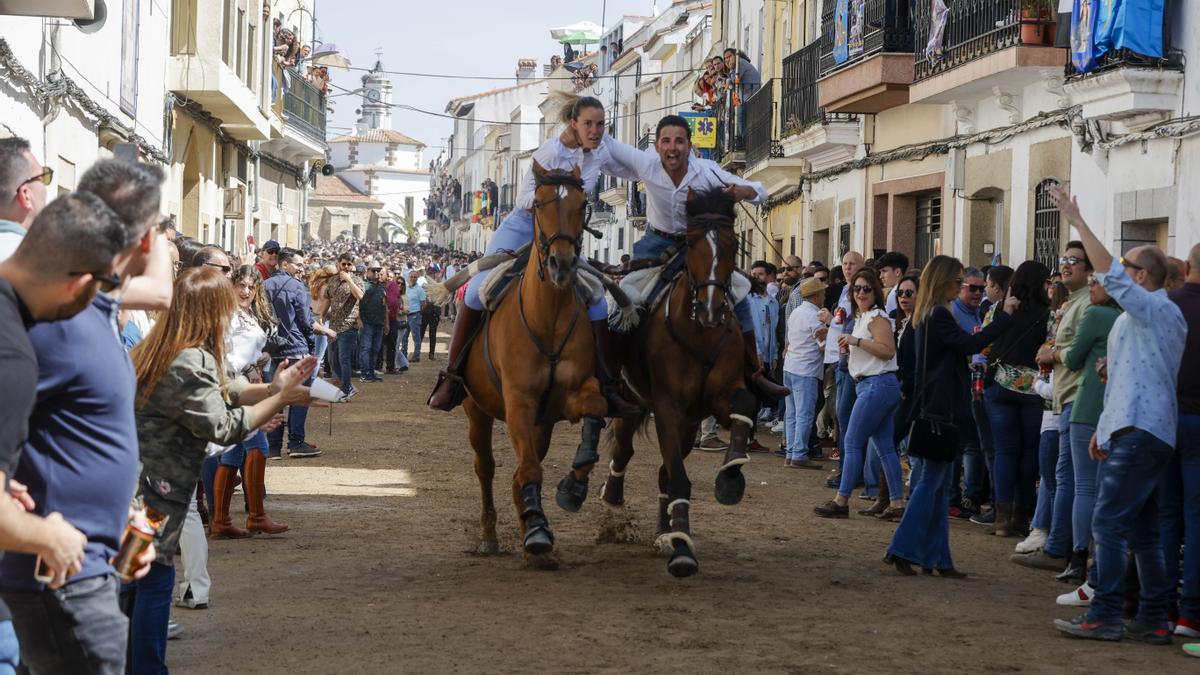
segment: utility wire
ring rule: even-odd
[[[498,81],[513,80],[513,76],[498,76],[464,75],[441,73],[430,73],[384,70],[377,70],[370,68],[347,66],[347,70],[357,71],[369,73],[377,73],[400,76],[445,79],[494,80]],[[679,70],[666,70],[653,73],[623,72],[610,71],[603,74],[595,73],[596,78],[651,76],[662,74],[697,73],[701,69],[683,69]],[[549,80],[575,80],[575,76],[545,76],[536,79]]]

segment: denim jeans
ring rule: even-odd
[[[1048,430],[1040,435],[1039,462],[1040,482],[1038,492],[1038,502],[1030,525],[1034,528],[1050,532],[1056,481],[1055,468],[1057,461],[1059,442],[1059,432],[1055,430]]]
[[[1134,553],[1141,587],[1137,618],[1151,627],[1165,626],[1167,621],[1167,603],[1171,576],[1167,576],[1158,531],[1158,509],[1154,491],[1173,453],[1172,448],[1146,431],[1134,429],[1109,442],[1109,456],[1100,465],[1098,480],[1099,487],[1092,524],[1095,547],[1095,595],[1090,605],[1089,618],[1102,623],[1119,623],[1122,618],[1128,545]]]
[[[420,312],[415,312],[407,315],[407,328],[402,338],[401,351],[407,361],[410,354],[408,346],[409,338],[412,339],[414,350],[411,354],[412,358],[416,360],[420,359],[421,343],[420,335],[422,322],[422,317]]]
[[[341,382],[342,392],[347,395],[352,391],[353,363],[358,350],[358,331],[355,327],[339,333],[335,343],[337,347],[337,364],[336,375]]]
[[[384,329],[384,324],[377,325],[364,322],[360,337],[360,348],[359,361],[362,377],[366,379],[372,379],[376,376],[375,367],[382,345]]]
[[[888,548],[888,553],[928,569],[950,569],[954,567],[949,547],[949,488],[952,478],[953,463],[925,459],[918,462],[921,466],[920,472],[914,471],[915,478],[914,486],[901,521]]]
[[[843,497],[850,497],[863,468],[869,438],[874,442],[881,458],[890,494],[899,496],[902,492],[900,464],[894,448],[894,411],[900,400],[900,385],[894,372],[865,378],[855,383],[856,398],[849,421],[843,449],[843,467],[838,494]]]
[[[985,390],[986,407],[995,453],[993,468],[996,503],[1016,503],[1033,506],[1035,499],[1035,484],[1038,476],[1040,429],[1043,407],[1042,399],[1037,395],[1017,393],[993,383]]]
[[[671,246],[678,242],[658,235],[648,229],[644,235],[633,244],[633,254],[631,258],[635,261],[645,259],[657,259]],[[753,325],[750,305],[748,300],[744,298],[733,307],[744,333],[752,330]],[[589,307],[589,318],[596,321],[597,318]]]
[[[396,360],[398,339],[401,332],[402,322],[391,318],[388,323],[389,331],[385,336],[383,342],[383,356],[384,368],[390,372],[396,368]]]
[[[0,621],[0,675],[13,675],[20,664],[18,639],[12,621]]]
[[[329,348],[329,339],[326,335],[314,332],[313,334],[314,354],[316,358],[317,368],[319,372],[326,354]]]
[[[288,407],[286,424],[280,426],[266,435],[270,452],[277,452],[281,450],[285,428],[288,438],[287,448],[293,448],[297,447],[305,442],[305,427],[309,408],[305,406],[298,406],[294,405]],[[272,368],[264,374],[264,381],[269,382],[273,379],[278,363],[274,363]],[[315,370],[304,384],[311,385],[316,376]]]
[[[848,372],[841,370],[840,365],[834,365],[836,379],[835,384],[836,391],[835,412],[838,431],[838,447],[841,452],[838,462],[838,470],[844,475],[845,451],[845,442],[849,427],[850,418],[853,410],[855,394],[854,382]],[[854,478],[857,485],[858,476]]]
[[[133,675],[167,675],[166,658],[167,633],[175,575],[175,567],[154,562],[147,576],[137,581],[121,585],[120,595],[121,610],[130,619],[129,644],[127,656],[127,671]]]
[[[1072,508],[1072,542],[1073,550],[1080,551],[1087,549],[1092,542],[1092,519],[1096,501],[1099,463],[1091,459],[1088,450],[1089,443],[1096,429],[1094,425],[1071,423],[1069,439],[1074,478],[1074,498]]]
[[[1070,443],[1070,428],[1069,420],[1073,404],[1069,403],[1063,406],[1059,420],[1059,443],[1057,459],[1055,467],[1055,490],[1050,530],[1043,550],[1048,555],[1055,557],[1065,557],[1072,551],[1072,511],[1075,490],[1074,473]]]
[[[19,639],[22,664],[33,673],[98,673],[117,675],[124,673],[130,620],[122,613],[118,600],[119,584],[115,575],[109,574],[73,582],[57,590],[29,591],[4,591],[4,600],[13,615],[13,626]],[[0,673],[5,671],[0,657]]]
[[[790,389],[792,393],[786,399],[785,428],[786,458],[792,461],[809,459],[810,448],[809,444],[810,434],[816,414],[816,401],[821,381],[817,378],[800,375],[784,370],[784,386]]]
[[[984,402],[972,401],[970,406],[972,413],[971,423],[967,427],[964,449],[960,459],[962,482],[960,497],[970,499],[977,509],[982,504],[988,502],[991,495],[991,460],[993,452],[990,436],[990,428]],[[952,487],[956,492],[959,488],[957,483]]]
[[[1178,419],[1177,444],[1166,469],[1161,476],[1158,491],[1159,519],[1165,566],[1170,582],[1169,609],[1180,616],[1200,622],[1200,542],[1200,527],[1200,415],[1181,414]],[[1180,548],[1186,542],[1183,551],[1182,596],[1177,590]]]

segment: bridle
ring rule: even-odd
[[[692,319],[694,320],[698,310],[702,305],[698,292],[707,287],[712,287],[723,291],[724,303],[727,309],[726,321],[733,312],[732,295],[729,281],[722,282],[716,278],[715,270],[719,253],[717,240],[723,228],[732,230],[733,221],[727,217],[717,214],[702,214],[689,219],[689,229],[687,235],[687,249],[691,248],[695,240],[702,235],[709,240],[712,247],[713,261],[712,266],[713,272],[708,279],[697,282],[689,267],[688,276],[692,298]]]
[[[538,187],[553,186],[558,188],[554,199],[546,204],[535,200],[532,205],[533,220],[537,246],[539,251],[538,272],[539,280],[545,280],[545,269],[550,253],[550,248],[556,241],[565,240],[573,247],[575,256],[579,256],[582,250],[582,236],[576,237],[562,230],[564,220],[563,199],[571,188],[583,191],[584,184],[582,179],[564,172],[557,171],[549,173],[536,175],[536,183]],[[538,220],[539,210],[550,205],[555,204],[558,229],[547,238]],[[595,234],[588,226],[590,214],[585,201],[583,212],[583,230]]]

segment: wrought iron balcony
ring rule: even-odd
[[[961,0],[949,5],[944,24],[936,21],[929,3],[917,3],[915,20],[917,53],[915,63],[915,80],[921,80],[990,54],[1021,44],[1021,0]],[[1038,45],[1045,44],[1045,28],[1038,25]]]
[[[752,166],[773,156],[780,156],[774,122],[776,110],[778,79],[771,79],[762,88],[749,98],[745,105],[746,125],[746,150],[745,161],[748,166]]]
[[[640,137],[637,143],[637,148],[641,150],[647,149],[653,145],[655,141],[654,134],[651,132],[647,132]]]
[[[645,219],[646,215],[646,193],[639,191],[637,182],[628,182],[627,187],[628,193],[626,207],[627,217],[631,219]]]
[[[846,5],[846,15],[838,13],[840,2],[824,2],[820,65],[820,73],[823,77],[879,53],[913,53],[914,36],[909,17],[909,3],[904,0],[850,0]]]
[[[745,149],[745,137],[739,132],[741,119],[744,112],[744,106],[731,105],[727,96],[717,100],[713,108],[713,113],[717,121],[715,145],[713,152],[713,158],[720,163],[724,164],[744,159],[743,153]]]
[[[1171,41],[1172,26],[1168,17],[1172,16],[1177,0],[1166,0],[1164,4],[1162,37],[1164,57],[1160,58],[1138,54],[1128,49],[1118,49],[1107,52],[1099,58],[1096,68],[1086,73],[1079,71],[1073,62],[1067,62],[1066,71],[1067,79],[1076,79],[1122,68],[1145,68],[1182,71],[1184,67],[1184,56],[1182,52],[1174,49]]]
[[[296,72],[291,72],[288,87],[284,94],[283,107],[283,117],[285,124],[292,125],[323,145],[326,139],[326,96]]]
[[[594,190],[589,196],[589,203],[591,206],[593,214],[608,214],[614,211],[613,206],[602,200],[600,195],[607,190],[611,189],[616,186],[618,178],[606,175],[601,175],[598,180]]]
[[[790,55],[784,59],[779,122],[780,136],[785,137],[799,132],[814,124],[841,121],[853,121],[856,117],[850,114],[826,113],[819,103],[818,81],[820,72],[820,52],[823,44],[818,40]]]

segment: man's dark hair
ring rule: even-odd
[[[25,154],[31,150],[30,141],[16,136],[0,140],[0,191],[6,204],[12,199],[21,183],[29,179],[30,163]]]
[[[161,200],[161,186],[164,180],[164,174],[160,168],[151,165],[112,159],[102,159],[94,163],[80,179],[78,189],[96,194],[127,224],[127,247],[142,238],[157,218]]]
[[[120,217],[97,196],[88,192],[76,191],[58,198],[41,211],[13,257],[27,267],[48,275],[76,273],[104,272],[111,267],[114,257],[125,248],[126,229]]]
[[[768,267],[768,263],[764,260],[755,260],[751,265],[751,269],[753,269],[761,267],[765,269]]]
[[[1078,240],[1071,240],[1066,245],[1064,252],[1073,248],[1083,251],[1083,257],[1085,262],[1086,270],[1091,271],[1094,269],[1092,263],[1088,257],[1084,244]]]
[[[662,129],[673,126],[683,128],[687,139],[690,144],[691,138],[691,128],[687,121],[681,116],[672,114],[663,117],[658,124],[656,128],[656,137],[661,134]]]
[[[296,249],[288,247],[285,247],[279,250],[278,259],[279,263],[292,262],[301,259],[303,256],[302,252]]]
[[[993,283],[1007,291],[1014,273],[1013,269],[1004,265],[998,265],[990,267],[986,273],[986,278]]]
[[[909,264],[909,258],[904,254],[897,251],[888,251],[876,260],[876,269],[893,268],[899,269],[902,274],[907,271]]]
[[[214,245],[209,245],[201,248],[193,255],[191,262],[190,267],[200,267],[211,261],[217,253],[225,253],[221,247]]]
[[[349,262],[353,263],[355,259],[354,255],[348,252],[343,252],[338,256],[337,260],[340,262]]]
[[[184,236],[177,239],[175,242],[179,255],[179,261],[182,267],[191,267],[193,259],[196,255],[205,245],[192,237]]]

